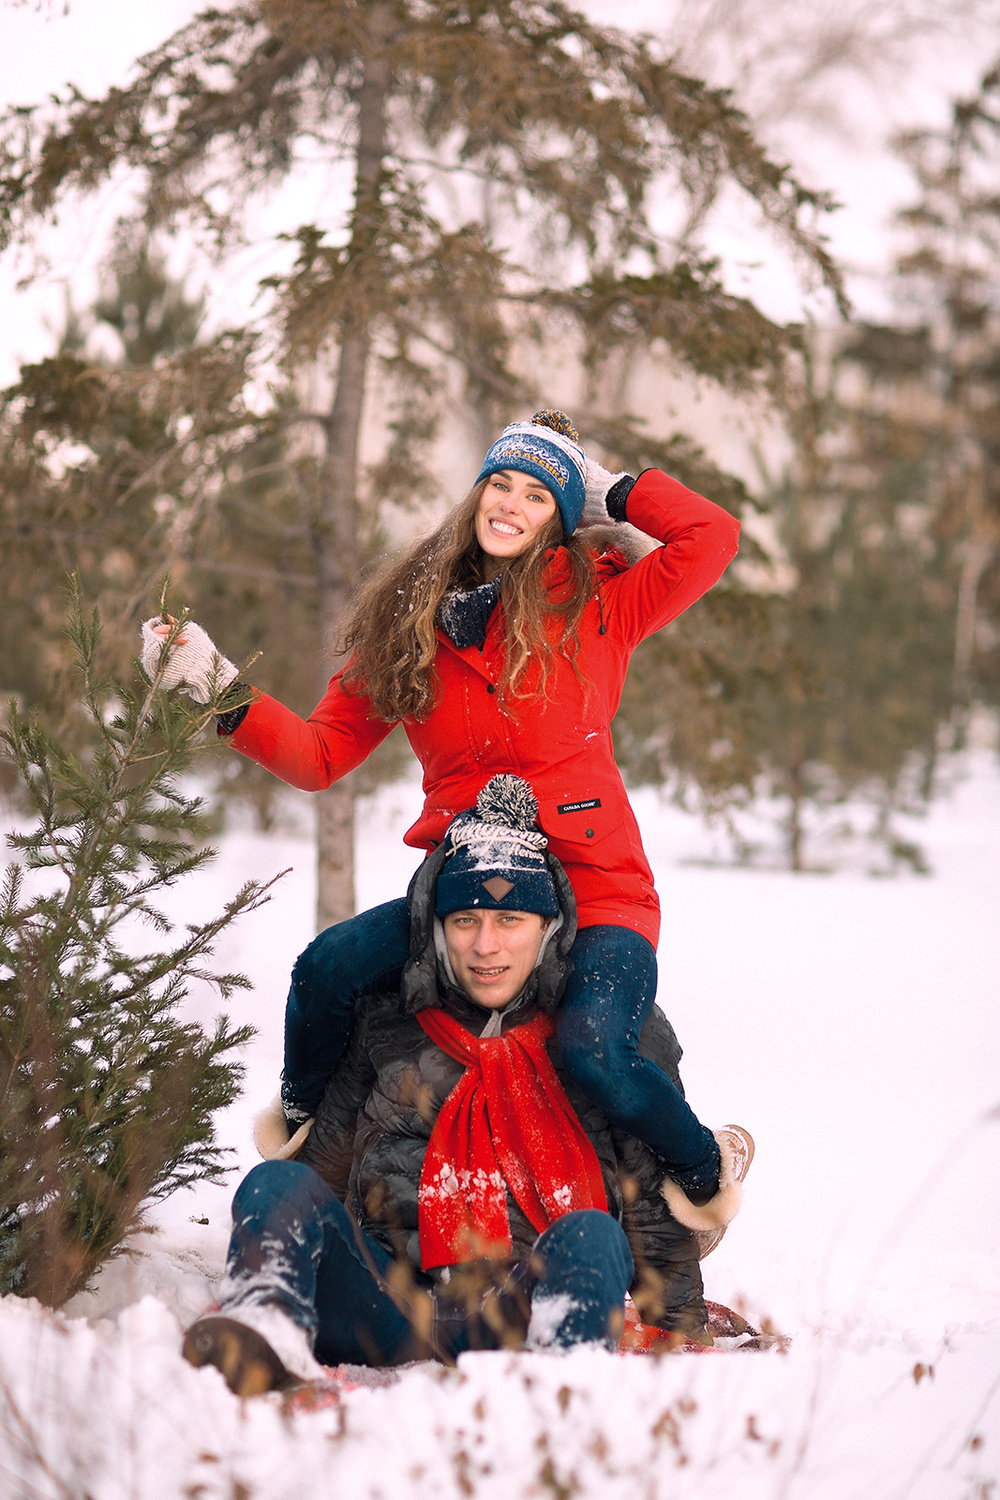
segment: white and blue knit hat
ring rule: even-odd
[[[576,428],[566,414],[558,410],[544,409],[535,413],[530,422],[518,422],[508,425],[486,454],[477,482],[501,470],[508,469],[529,474],[545,485],[553,493],[561,514],[565,533],[569,535],[575,530],[582,516],[585,500],[587,462]]]
[[[546,856],[547,837],[535,827],[538,803],[528,782],[506,772],[492,777],[479,794],[475,808],[458,814],[450,824],[444,841],[445,862],[436,882],[435,911],[438,917],[478,908],[533,912],[550,918],[561,911],[555,884]]]

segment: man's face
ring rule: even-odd
[[[530,976],[538,956],[547,921],[537,913],[474,908],[450,913],[443,922],[447,950],[457,982],[472,1001],[489,1010],[503,1009],[518,995]]]

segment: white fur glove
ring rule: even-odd
[[[609,492],[625,480],[632,481],[628,486],[621,484],[626,494],[634,481],[633,477],[625,473],[612,473],[594,460],[587,458],[586,474],[585,503],[580,525],[584,527],[591,525],[606,525],[610,523],[622,523],[624,515],[616,516],[609,514],[606,502]]]
[[[181,686],[196,702],[207,704],[239,676],[238,669],[233,663],[219,653],[208,634],[196,623],[187,622],[171,649],[160,683],[166,690]],[[158,668],[165,639],[154,627],[164,628],[164,621],[155,617],[143,623],[141,661],[146,675],[152,680]]]
[[[253,1117],[253,1140],[260,1156],[265,1160],[288,1160],[296,1157],[304,1144],[313,1123],[312,1117],[291,1134],[283,1111],[279,1093],[270,1104]]]

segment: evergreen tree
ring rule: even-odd
[[[640,648],[632,668],[615,730],[618,755],[630,778],[668,784],[676,797],[727,823],[738,858],[752,862],[762,852],[750,842],[739,812],[763,794],[782,803],[782,859],[792,871],[816,867],[809,847],[810,815],[855,800],[871,807],[872,871],[925,868],[920,848],[898,830],[897,815],[924,809],[933,789],[940,731],[952,704],[953,593],[948,584],[948,553],[934,534],[931,510],[918,504],[927,482],[926,452],[870,385],[859,380],[861,330],[835,338],[803,339],[798,377],[786,382],[783,401],[792,454],[778,473],[765,474],[762,505],[771,515],[784,582],[763,595],[744,588],[737,567],[703,604]]]
[[[208,963],[216,939],[240,913],[254,910],[265,900],[268,886],[249,881],[219,914],[174,936],[158,902],[167,888],[206,865],[213,852],[193,842],[202,830],[199,804],[178,786],[210,709],[195,713],[176,695],[119,684],[99,674],[99,617],[85,619],[76,593],[69,631],[77,661],[77,692],[97,747],[82,757],[12,703],[0,741],[4,758],[18,776],[33,814],[29,825],[7,838],[18,857],[8,865],[0,894],[0,1287],[57,1306],[86,1286],[102,1263],[120,1252],[127,1237],[143,1228],[145,1205],[184,1185],[222,1176],[226,1152],[215,1143],[212,1116],[235,1097],[243,1068],[231,1056],[253,1033],[220,1016],[209,1033],[178,1014],[192,981],[209,981],[225,998],[249,983],[242,975],[213,972]]]
[[[248,335],[225,335],[160,356],[149,366],[110,365],[65,348],[50,358],[22,368],[18,383],[0,395],[0,577],[5,606],[0,615],[0,689],[54,713],[68,700],[60,679],[68,660],[62,629],[62,591],[67,573],[77,572],[82,592],[100,607],[109,624],[101,642],[102,665],[121,675],[134,655],[137,623],[149,609],[159,576],[170,570],[185,590],[198,563],[199,531],[212,517],[219,491],[219,469],[243,451],[256,429],[243,397],[252,342]]]
[[[189,297],[183,280],[170,274],[164,253],[156,247],[148,233],[136,231],[135,227],[124,223],[119,228],[89,320],[77,318],[76,344],[87,321],[108,326],[117,334],[123,354],[115,363],[134,368],[152,366],[159,357],[195,347],[207,304],[204,292],[196,298]],[[79,347],[69,352],[84,352]]]
[[[947,127],[906,133],[896,144],[915,175],[918,197],[899,217],[909,242],[893,271],[899,321],[880,325],[858,323],[839,334],[805,340],[798,377],[789,363],[781,399],[793,453],[783,472],[767,476],[765,501],[775,518],[782,561],[792,581],[769,598],[743,594],[735,569],[701,607],[642,648],[633,665],[615,732],[620,755],[633,777],[670,783],[680,797],[695,795],[707,811],[727,816],[743,857],[752,857],[733,814],[758,791],[768,790],[785,802],[785,855],[792,869],[807,865],[807,811],[858,797],[873,806],[872,837],[895,866],[923,867],[922,853],[894,825],[896,812],[922,810],[931,796],[940,746],[963,744],[972,705],[1000,703],[1000,367],[996,354],[1000,332],[1000,197],[998,193],[1000,68],[993,67],[971,98],[956,101]],[[730,630],[733,608],[765,614],[769,629]]]
[[[357,579],[372,512],[359,461],[361,422],[377,358],[390,440],[373,476],[382,486],[402,471],[413,493],[427,443],[458,375],[466,406],[484,428],[528,407],[539,393],[518,371],[526,342],[573,337],[593,371],[614,351],[659,346],[694,374],[744,388],[765,382],[782,360],[787,336],[752,305],[726,291],[722,268],[699,247],[696,230],[719,188],[734,184],[839,296],[836,273],[810,221],[827,203],[767,156],[728,96],[681,72],[652,40],[596,26],[558,0],[253,0],[204,13],[139,62],[133,83],[94,101],[75,95],[55,111],[11,115],[0,143],[7,165],[0,181],[0,222],[6,235],[27,231],[71,189],[89,189],[124,163],[144,176],[143,212],[150,223],[194,219],[225,244],[247,194],[288,175],[305,140],[351,162],[353,195],[343,223],[297,227],[298,259],[290,274],[272,281],[289,375],[309,361],[335,360],[329,403],[321,410],[284,408],[281,420],[318,435],[311,471],[298,465],[301,512],[317,581],[316,630],[323,644],[337,636]],[[320,798],[320,922],[336,920],[353,910],[353,787],[345,781]],[[678,222],[665,230],[656,223],[654,188],[667,192]]]
[[[892,391],[895,418],[924,457],[926,481],[916,501],[933,512],[929,533],[948,553],[954,612],[952,723],[957,744],[962,744],[974,701],[1000,706],[1000,375],[1000,63],[996,62],[983,76],[975,95],[955,102],[946,128],[904,133],[896,144],[917,180],[918,199],[899,216],[911,242],[898,261],[903,316],[895,330],[868,330],[855,351],[884,393]]]
[[[816,375],[814,358],[807,359],[803,383],[789,405],[794,457],[771,488],[771,501],[786,562],[794,580],[776,608],[777,635],[782,647],[782,681],[765,695],[757,745],[769,791],[786,802],[786,847],[790,869],[806,868],[806,809],[860,800],[874,809],[869,835],[877,849],[874,871],[925,868],[920,848],[897,830],[896,814],[923,810],[932,793],[941,724],[947,721],[952,693],[950,601],[942,583],[946,558],[922,525],[914,525],[914,482],[921,466],[911,447],[901,443],[893,419],[858,385],[854,342],[848,338],[827,365],[825,380]]]

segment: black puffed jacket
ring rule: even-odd
[[[442,856],[437,851],[423,864],[411,888],[411,958],[403,983],[403,994],[379,994],[361,1006],[346,1053],[328,1084],[300,1159],[314,1168],[355,1215],[364,1233],[419,1271],[418,1192],[424,1156],[438,1113],[464,1068],[432,1042],[415,1019],[415,1011],[440,1005],[478,1036],[490,1016],[443,979],[434,948],[432,896]],[[610,1211],[626,1229],[637,1268],[634,1289],[647,1321],[686,1330],[703,1326],[705,1314],[696,1239],[672,1218],[658,1188],[663,1175],[652,1152],[641,1142],[618,1131],[562,1070],[554,1037],[547,1048],[564,1089],[599,1159]],[[554,1009],[569,971],[575,922],[571,890],[559,865],[551,861],[563,908],[564,924],[547,947],[529,990],[503,1014],[505,1030],[530,1019],[539,1008]],[[680,1087],[677,1065],[682,1052],[667,1018],[655,1007],[641,1034],[640,1047]],[[512,1196],[507,1194],[513,1259],[525,1259],[538,1235]]]

